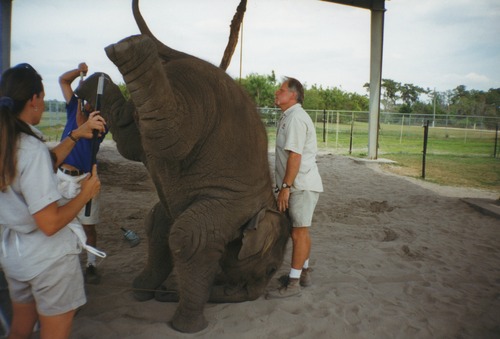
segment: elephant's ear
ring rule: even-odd
[[[262,255],[270,249],[272,244],[276,241],[280,233],[279,230],[280,229],[281,215],[276,211],[269,210],[264,208],[251,219],[245,226],[243,232],[242,246],[238,256],[239,261],[260,253]]]

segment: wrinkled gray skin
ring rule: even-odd
[[[267,155],[268,148],[266,132],[254,105],[238,84],[221,69],[195,57],[169,48],[154,38],[144,22],[134,1],[134,15],[143,35],[132,36],[107,47],[105,51],[110,59],[121,71],[132,99],[126,102],[115,84],[106,79],[100,113],[106,118],[119,151],[127,159],[143,162],[147,168],[158,192],[159,202],[150,212],[145,222],[148,238],[148,260],[146,266],[133,283],[135,297],[141,301],[155,297],[163,301],[180,301],[171,325],[181,332],[198,332],[208,325],[202,311],[206,302],[238,302],[256,299],[263,294],[265,287],[282,263],[290,228],[289,220],[278,212],[273,192]],[[98,74],[93,74],[75,91],[79,96],[95,103]],[[172,273],[179,291],[161,291],[162,284]]]

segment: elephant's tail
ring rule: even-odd
[[[159,54],[163,56],[167,60],[177,59],[183,57],[190,56],[188,54],[178,51],[169,47],[165,45],[154,36],[147,25],[139,9],[139,0],[133,0],[132,5],[133,15],[136,22],[141,33],[141,34],[149,36],[157,45]]]

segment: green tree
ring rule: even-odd
[[[245,88],[247,92],[253,99],[257,107],[274,107],[274,96],[277,89],[278,88],[274,71],[272,71],[271,75],[261,75],[254,73],[250,74],[245,78],[241,80],[241,85]]]
[[[412,105],[418,101],[420,95],[426,93],[424,89],[418,86],[411,84],[404,84],[399,86],[399,90],[401,99],[402,99],[403,103],[400,107],[399,111],[402,113],[412,113]]]
[[[319,89],[318,89],[317,85],[313,85],[310,89],[306,88],[305,87],[304,92],[305,90],[303,107],[306,109],[325,109],[322,98],[320,95]]]
[[[396,103],[399,98],[398,93],[400,89],[401,84],[393,80],[389,79],[382,79],[382,83],[381,85],[383,92],[382,100],[385,108],[390,111],[396,106]]]

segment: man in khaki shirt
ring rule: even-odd
[[[311,243],[309,228],[312,223],[312,217],[319,197],[319,193],[324,191],[316,162],[317,147],[315,127],[311,119],[301,106],[304,96],[304,89],[300,82],[293,78],[286,78],[275,94],[276,103],[283,112],[278,125],[276,141],[276,158],[275,179],[278,190],[277,202],[280,212],[288,211],[293,226],[291,234],[293,244],[291,269],[289,274],[279,278],[281,285],[278,290],[272,291],[267,294],[267,298],[281,298],[300,294],[302,288],[311,285],[309,262]]]

